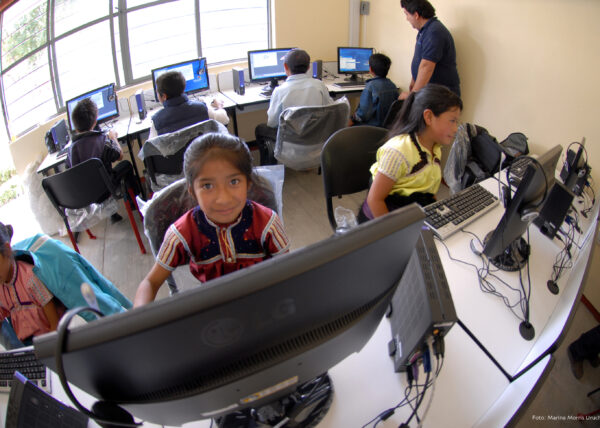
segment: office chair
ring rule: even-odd
[[[125,182],[121,182],[119,187],[114,185],[102,161],[96,158],[92,158],[62,172],[46,177],[42,181],[42,186],[48,197],[62,218],[74,249],[79,253],[77,244],[69,225],[66,209],[80,209],[95,203],[102,202],[111,195],[116,199],[124,199],[124,203],[127,210],[128,216],[142,254],[146,253],[145,249],[132,213],[132,206],[139,212],[132,189],[126,189]]]
[[[383,127],[387,129],[390,129],[396,118],[403,104],[403,100],[395,100],[390,106],[390,107],[387,113],[383,122]]]
[[[146,141],[143,146],[140,152],[139,157],[143,160],[149,180],[152,192],[155,192],[178,180],[183,177],[183,157],[186,149],[193,140],[195,138],[206,133],[213,132],[228,133],[227,128],[215,120],[209,119],[173,132],[160,135]]]
[[[332,229],[336,231],[337,225],[334,215],[332,198],[338,196],[355,193],[369,188],[370,168],[375,161],[377,149],[384,143],[388,129],[366,125],[342,129],[334,133],[325,143],[321,157],[321,165],[328,218]]]
[[[321,154],[324,143],[334,132],[347,126],[349,119],[350,109],[348,101],[344,98],[326,106],[300,107],[293,107],[285,109],[279,117],[279,126],[274,151],[274,157],[286,166],[295,170],[307,170],[319,167]]]
[[[144,232],[150,243],[152,253],[156,256],[161,246],[165,234],[170,225],[189,210],[195,207],[197,203],[187,190],[186,178],[174,182],[155,194],[143,208],[144,212]],[[262,181],[251,187],[248,192],[248,198],[272,209],[282,218],[282,189],[284,170],[283,164],[273,166],[263,166],[255,167],[254,170]],[[173,276],[169,275],[166,281],[172,294],[177,293],[178,288]]]

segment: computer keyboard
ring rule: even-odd
[[[526,156],[519,156],[513,160],[510,166],[510,175],[509,179],[512,185],[518,185],[521,181],[524,175],[528,165],[529,165],[533,162],[531,158]]]
[[[58,151],[57,156],[58,157],[66,156],[68,152],[70,146],[66,146]]]
[[[336,82],[332,85],[339,87],[361,87],[365,85],[365,82],[363,81],[345,81],[341,82]]]
[[[24,348],[16,350],[0,352],[0,392],[9,392],[13,381],[13,375],[16,370],[21,373],[28,379],[43,390],[49,393],[51,392],[50,375],[49,371],[35,356],[33,348]]]
[[[426,218],[425,222],[438,237],[445,239],[457,231],[461,229],[493,208],[499,202],[498,198],[478,184],[475,184],[443,200],[439,201],[424,207]]]

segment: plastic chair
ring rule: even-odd
[[[328,218],[332,229],[336,232],[337,226],[333,210],[333,197],[355,193],[367,189],[371,175],[370,170],[371,165],[375,162],[377,149],[384,143],[388,129],[366,125],[342,129],[333,134],[325,143],[321,157],[321,165]]]
[[[139,212],[133,191],[126,189],[124,182],[120,182],[120,188],[114,185],[102,162],[96,158],[92,158],[62,172],[42,179],[42,186],[48,197],[62,218],[74,249],[79,253],[77,244],[69,225],[66,209],[78,209],[86,207],[91,204],[101,202],[111,196],[117,199],[123,199],[130,222],[142,254],[146,252],[133,216],[131,205]]]
[[[197,204],[188,191],[186,179],[180,179],[154,194],[152,198],[141,208],[144,212],[144,232],[150,243],[152,253],[156,256],[159,250],[166,232],[170,225],[190,209],[194,208]],[[257,183],[249,189],[248,198],[274,210],[282,218],[282,192],[284,169],[283,165],[255,167],[254,171],[262,179],[262,183]],[[166,280],[171,294],[177,293],[178,289],[172,274]]]
[[[383,127],[387,129],[390,129],[395,120],[397,115],[402,107],[403,104],[403,100],[395,100],[390,106],[390,107],[387,113],[383,122]]]
[[[321,151],[326,140],[336,131],[347,126],[349,119],[350,109],[347,99],[343,99],[327,106],[309,107],[293,107],[285,109],[279,117],[279,124],[274,152],[275,158],[286,166],[295,170],[306,170],[317,168],[320,164]]]
[[[155,192],[178,180],[183,177],[183,157],[186,149],[194,138],[206,133],[213,132],[228,133],[227,129],[221,124],[213,119],[209,119],[173,132],[160,135],[146,141],[143,146],[138,156],[143,160],[149,179],[151,190]]]

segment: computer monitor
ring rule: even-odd
[[[357,74],[364,74],[369,72],[369,59],[373,52],[373,48],[347,47],[337,47],[337,54],[338,74],[350,74],[351,76],[345,80],[359,81]]]
[[[115,84],[111,83],[78,96],[66,102],[67,111],[67,115],[69,122],[69,126],[72,131],[76,131],[72,121],[72,112],[79,101],[90,97],[95,103],[98,109],[97,125],[119,116],[119,112],[117,96],[115,92]]]
[[[63,119],[54,124],[50,131],[54,143],[55,149],[59,151],[63,149],[70,141],[70,137],[65,120]]]
[[[483,253],[487,256],[494,265],[501,269],[512,271],[521,269],[527,261],[528,255],[528,248],[522,237],[529,225],[539,213],[543,203],[555,180],[555,170],[563,148],[557,145],[536,159],[536,161],[528,165],[521,181],[505,208],[505,212],[496,228],[486,236]]]
[[[565,186],[576,195],[581,195],[584,185],[587,180],[587,176],[589,172],[589,167],[587,164],[587,153],[585,150],[585,136],[581,143],[577,142],[570,144],[567,150],[566,160],[560,172],[560,177]],[[578,144],[578,148],[576,152],[569,148],[574,144]]]
[[[235,272],[145,306],[99,319],[70,329],[63,355],[66,377],[68,381],[96,397],[118,404],[136,417],[152,423],[177,426],[190,421],[212,418],[250,407],[258,408],[288,395],[301,384],[322,374],[352,353],[360,351],[378,327],[415,246],[424,220],[424,212],[415,203],[361,225],[347,232]],[[56,370],[55,353],[59,333],[54,332],[34,338],[35,355],[47,366]]]
[[[248,51],[248,61],[249,77],[252,82],[270,81],[270,85],[265,90],[272,91],[278,84],[278,80],[283,80],[287,77],[284,66],[284,61],[287,53],[294,48],[281,48],[277,49],[272,49]]]
[[[151,72],[153,85],[155,96],[155,101],[159,101],[156,83],[157,78],[162,74],[168,71],[180,71],[186,80],[186,84],[184,92],[186,94],[190,94],[210,89],[206,58],[202,58],[198,58],[154,69]]]

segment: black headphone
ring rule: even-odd
[[[501,196],[503,201],[504,206],[506,209],[512,200],[511,193],[512,195],[512,185],[510,179],[510,173],[512,165],[512,161],[506,170],[506,181],[509,185],[502,185],[502,192]],[[531,211],[536,209],[540,207],[544,202],[547,196],[548,190],[548,183],[547,179],[546,174],[543,167],[538,160],[530,156],[524,156],[531,160],[537,167],[541,171],[544,178],[544,182],[545,186],[544,193],[543,197],[538,204],[529,208],[525,211]]]

